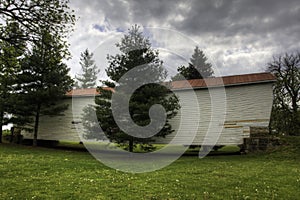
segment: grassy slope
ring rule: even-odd
[[[103,165],[86,152],[79,152],[40,148],[35,148],[20,146],[0,145],[0,199],[296,199],[300,197],[300,138],[287,139],[295,146],[286,146],[274,152],[261,154],[207,157],[201,160],[196,157],[186,156],[181,158],[171,165],[161,170],[155,172],[142,174],[129,174],[116,171]]]

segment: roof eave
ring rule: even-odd
[[[277,81],[274,79],[271,80],[267,80],[251,82],[238,83],[222,85],[205,86],[196,87],[182,88],[177,88],[175,89],[169,88],[173,91],[192,90],[191,89],[195,90],[200,89],[202,89],[216,88],[225,87],[231,87],[235,86],[250,85],[258,84],[269,83],[273,83]]]

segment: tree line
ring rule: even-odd
[[[96,86],[99,70],[93,59],[93,55],[87,48],[81,55],[80,63],[82,73],[76,75],[75,82],[69,75],[70,68],[64,62],[70,58],[69,47],[65,41],[75,22],[75,14],[68,6],[69,0],[62,0],[40,1],[36,0],[28,1],[23,0],[17,1],[6,0],[1,2],[0,11],[1,22],[0,29],[0,126],[10,123],[34,132],[33,145],[37,145],[37,136],[39,124],[39,120],[42,115],[57,115],[66,109],[67,105],[60,104],[59,100],[64,97],[65,93],[73,88],[91,88]],[[84,118],[88,119],[89,112],[96,111],[97,115],[97,122],[85,120],[84,125],[87,130],[91,130],[99,123],[107,136],[112,141],[122,144],[129,143],[129,150],[133,152],[133,148],[137,143],[148,149],[152,139],[133,137],[128,135],[118,127],[112,116],[111,102],[112,90],[106,90],[103,86],[115,89],[122,86],[118,82],[121,77],[132,69],[138,66],[145,66],[139,69],[151,75],[154,84],[148,84],[137,89],[130,98],[129,107],[130,116],[137,125],[146,126],[151,122],[148,112],[152,105],[158,104],[163,105],[166,111],[167,120],[165,124],[157,135],[163,137],[173,132],[169,120],[174,117],[180,108],[177,97],[170,94],[168,89],[159,84],[165,81],[168,76],[167,72],[163,67],[163,61],[159,59],[159,51],[152,48],[149,39],[145,37],[135,24],[116,45],[121,53],[114,55],[108,55],[108,66],[105,71],[110,80],[102,80],[102,86],[97,88],[100,94],[95,100],[95,106],[86,107]],[[277,81],[274,86],[274,101],[270,126],[272,132],[294,135],[300,135],[299,97],[300,73],[300,54],[297,52],[277,57],[267,65],[267,70],[275,75]],[[172,77],[173,82],[184,79],[200,79],[214,76],[213,69],[203,51],[196,46],[187,66],[179,66],[176,75]],[[87,131],[86,138],[101,139],[98,134]],[[140,77],[132,77],[131,81],[121,83],[126,85]],[[0,133],[0,143],[2,140],[2,127]],[[126,121],[126,116],[118,116]]]
[[[56,0],[44,1],[34,0],[30,1],[22,0],[18,1],[2,0],[0,6],[0,17],[1,21],[0,28],[0,125],[0,142],[2,142],[2,126],[9,123],[13,123],[15,127],[20,127],[30,130],[34,132],[33,145],[37,146],[37,136],[40,116],[45,115],[55,115],[67,108],[66,105],[59,104],[58,101],[71,88],[73,81],[69,74],[69,69],[65,63],[65,60],[69,59],[70,55],[66,41],[69,32],[72,31],[75,20],[74,12],[68,7],[69,0]]]

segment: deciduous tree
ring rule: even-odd
[[[38,0],[1,0],[0,7],[0,26],[4,26],[3,22],[12,20],[16,22],[19,26],[23,33],[24,34],[18,35],[14,35],[8,36],[0,32],[0,40],[8,41],[13,40],[16,38],[21,39],[27,42],[39,40],[40,31],[47,28],[49,32],[53,35],[58,35],[62,38],[66,37],[72,29],[75,21],[75,17],[74,12],[69,7],[69,0],[48,0],[44,1]]]
[[[277,80],[274,86],[274,101],[272,114],[271,127],[275,129],[279,132],[291,135],[300,135],[300,118],[299,114],[300,94],[300,52],[288,54],[287,52],[284,56],[274,57],[272,62],[268,64],[268,71],[274,74]]]

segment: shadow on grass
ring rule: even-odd
[[[38,146],[41,147],[53,149],[68,151],[87,152],[89,151],[86,148],[83,143],[79,142],[59,141],[39,140],[38,142]],[[240,150],[238,146],[225,146],[217,150],[213,150],[206,156],[220,156],[229,155],[227,156],[234,155],[241,155]],[[190,148],[182,155],[185,156],[198,156],[200,150],[199,146],[198,148]],[[23,145],[30,146],[32,145],[32,140],[27,140],[23,142]],[[106,151],[102,151],[100,152],[107,153],[113,153],[112,151],[108,150]],[[163,146],[159,145],[158,147],[159,149]],[[142,153],[140,152],[134,152],[137,153]]]

